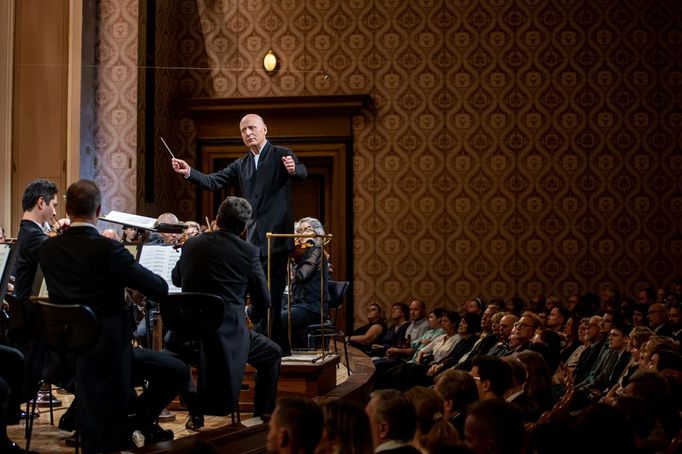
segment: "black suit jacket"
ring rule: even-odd
[[[100,337],[93,349],[77,358],[76,373],[83,452],[107,452],[119,450],[126,447],[129,434],[127,424],[130,393],[132,389],[131,371],[132,359],[131,335],[125,309],[124,288],[129,287],[135,289],[149,297],[157,300],[167,294],[168,286],[162,278],[138,264],[124,246],[114,240],[101,236],[93,226],[70,226],[62,235],[45,240],[40,252],[40,265],[45,277],[51,303],[59,304],[81,304],[90,306],[98,316],[100,323]]]
[[[18,251],[14,271],[15,281],[14,294],[18,301],[25,302],[31,295],[32,288],[38,265],[40,247],[48,237],[39,225],[32,221],[28,220],[21,220],[17,243]]]
[[[195,169],[191,170],[188,179],[204,189],[215,191],[231,185],[238,185],[242,196],[249,201],[253,209],[253,215],[247,229],[247,240],[260,248],[260,256],[267,256],[267,244],[266,233],[293,233],[293,216],[291,206],[291,179],[302,180],[307,177],[307,169],[290,149],[273,145],[268,141],[261,151],[257,169],[254,168],[253,154],[249,152],[220,171],[207,175]],[[293,250],[293,238],[273,238],[271,241],[272,253],[288,251]],[[295,176],[289,175],[282,162],[283,156],[292,156],[296,166]]]
[[[205,292],[220,295],[224,304],[224,314],[222,323],[216,334],[202,337],[201,375],[198,388],[205,414],[224,415],[230,413],[238,399],[249,351],[249,336],[244,312],[245,298],[248,292],[251,302],[250,315],[255,323],[264,315],[270,304],[270,295],[260,261],[258,248],[231,233],[221,230],[188,239],[183,246],[182,255],[172,272],[173,283],[187,292]]]

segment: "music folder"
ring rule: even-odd
[[[182,233],[185,228],[185,223],[160,223],[154,218],[112,210],[107,214],[99,217],[100,220],[124,225],[129,225],[138,229],[147,230],[159,233]]]
[[[14,266],[15,256],[15,243],[2,243],[0,246],[0,303],[4,298],[6,293],[10,275]]]
[[[143,266],[161,277],[167,282],[169,289],[169,293],[181,293],[182,289],[173,285],[171,274],[173,269],[181,256],[182,248],[175,249],[171,246],[166,245],[146,244],[140,244],[137,261]]]

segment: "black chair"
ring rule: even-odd
[[[336,327],[339,312],[343,304],[345,296],[349,288],[349,281],[334,281],[330,280],[327,285],[327,289],[330,299],[324,325],[316,324],[309,325],[306,330],[308,333],[308,349],[313,348],[312,341],[316,337],[333,339],[335,351],[338,355],[337,339],[341,338],[344,350],[345,364],[349,376],[351,372],[344,332]]]
[[[198,292],[169,293],[160,303],[161,318],[166,328],[184,338],[197,339],[201,334],[215,332],[220,326],[223,319],[224,305],[222,299],[218,295]],[[239,405],[237,402],[236,409],[232,413],[232,423],[241,423],[239,411]],[[197,373],[201,375],[200,362],[197,362]]]
[[[60,355],[74,354],[79,355],[87,352],[95,345],[99,338],[100,332],[100,325],[98,317],[89,306],[81,305],[60,305],[42,301],[38,301],[41,334],[50,349]],[[79,453],[79,422],[77,416],[76,429],[76,445],[75,452]],[[27,444],[26,451],[29,451],[30,435]],[[31,425],[30,432],[32,432],[33,423],[31,418]],[[75,396],[79,390],[76,388]],[[33,410],[35,412],[35,400]]]

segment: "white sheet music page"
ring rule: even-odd
[[[180,293],[182,289],[173,285],[172,280],[171,273],[181,256],[182,248],[175,249],[171,246],[155,245],[148,245],[143,245],[139,260],[140,264],[151,271],[160,276],[168,283],[169,289],[169,293]]]
[[[1,278],[3,274],[9,258],[11,250],[11,248],[9,244],[0,244],[0,276]]]
[[[133,214],[111,210],[107,215],[100,216],[100,220],[112,222],[125,225],[129,225],[140,228],[147,229],[152,229],[156,226],[157,219]]]

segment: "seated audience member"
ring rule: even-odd
[[[395,346],[389,347],[386,351],[386,357],[394,362],[407,360],[413,357],[416,351],[425,344],[419,341],[425,333],[433,329],[430,322],[426,317],[426,306],[424,302],[420,300],[413,300],[409,306],[409,312],[410,322],[405,332],[406,345]]]
[[[475,358],[472,363],[472,369],[470,373],[476,382],[479,393],[479,400],[494,399],[502,399],[511,382],[511,369],[509,365],[500,358],[487,355],[482,355]]]
[[[372,345],[372,354],[373,358],[382,357],[386,354],[386,350],[394,346],[400,348],[410,344],[408,339],[407,341],[405,333],[410,324],[409,319],[409,307],[404,303],[393,303],[391,310],[391,323],[380,342]]]
[[[514,324],[509,340],[508,353],[510,354],[522,351],[530,347],[533,338],[537,329],[541,327],[541,322],[537,315],[530,312],[525,312],[516,324]]]
[[[470,374],[462,370],[452,369],[445,371],[437,376],[434,385],[434,389],[442,396],[444,403],[444,414],[446,418],[458,432],[460,440],[464,438],[464,424],[469,406],[478,400],[478,389],[475,381]]]
[[[229,196],[221,204],[217,215],[218,231],[188,239],[183,246],[182,255],[172,272],[173,283],[182,288],[184,292],[204,292],[219,295],[223,303],[223,320],[216,332],[200,337],[201,351],[201,373],[198,379],[197,392],[188,389],[184,395],[190,415],[190,421],[203,414],[225,415],[230,413],[238,402],[246,364],[255,340],[246,326],[245,307],[246,294],[250,294],[249,317],[255,323],[265,315],[270,304],[270,295],[260,261],[258,248],[239,237],[244,231],[252,213],[251,207],[246,199]],[[175,346],[169,344],[166,348],[173,349],[185,340],[176,337]]]
[[[673,398],[672,391],[668,382],[660,374],[650,370],[641,370],[633,374],[623,391],[623,395],[642,398],[651,404],[655,414],[665,433],[668,440],[676,436],[680,430],[682,423],[679,411]]]
[[[400,369],[407,362],[392,355],[392,351],[397,347],[392,347],[387,350],[387,357],[374,360],[374,364],[376,369],[375,380],[375,388],[380,389],[394,386],[394,378]],[[443,334],[442,323],[442,317],[446,311],[442,308],[434,308],[429,314],[427,319],[429,328],[419,339],[412,341],[409,350],[415,352],[407,363],[416,363],[419,353],[425,348],[433,342],[433,340]]]
[[[273,454],[279,453],[294,454],[313,454],[321,438],[323,426],[323,415],[319,406],[311,400],[295,397],[283,397],[278,400],[274,411],[269,421],[269,431],[267,435],[266,448],[268,453]]]
[[[24,368],[24,356],[19,350],[2,345],[0,345],[0,363],[2,366],[0,369],[0,452],[4,454],[20,454],[26,452],[15,443],[10,440],[7,433],[7,425],[19,424],[20,404],[24,397],[21,394],[23,388]]]
[[[340,453],[370,454],[374,452],[369,421],[368,417],[363,408],[352,401],[339,399],[326,402],[321,406],[324,418],[324,424],[321,439],[316,450],[316,454]]]
[[[542,355],[532,350],[526,350],[515,355],[514,356],[522,363],[526,370],[526,377],[524,387],[525,394],[534,402],[535,402],[541,411],[545,411],[551,409],[553,405],[552,384],[552,375],[546,361]]]
[[[100,336],[98,342],[89,353],[79,356],[76,366],[76,378],[79,404],[81,437],[84,452],[108,452],[126,448],[131,431],[126,427],[130,411],[129,398],[133,385],[133,353],[130,340],[128,320],[125,312],[124,289],[129,286],[153,298],[160,298],[167,294],[168,286],[163,279],[138,264],[123,245],[101,236],[95,227],[101,208],[101,193],[96,184],[89,180],[80,180],[69,187],[66,196],[66,211],[71,219],[71,225],[63,234],[45,241],[40,252],[40,266],[44,273],[51,302],[55,304],[87,304],[98,316],[100,324]],[[168,433],[155,426],[152,418],[141,428],[151,442],[172,438],[172,432]]]
[[[445,333],[435,339],[417,354],[416,361],[402,364],[386,371],[387,376],[383,383],[388,383],[388,387],[405,390],[419,384],[426,386],[432,385],[432,377],[428,376],[427,374],[431,366],[440,363],[455,347],[460,341],[462,337],[458,333],[458,327],[460,323],[460,316],[457,312],[451,311],[445,311],[442,318],[442,326]]]
[[[620,396],[614,401],[613,406],[622,411],[629,424],[626,430],[633,433],[636,448],[636,452],[643,453],[663,451],[666,447],[667,443],[660,440],[655,440],[653,433],[656,426],[656,416],[650,404],[642,398],[625,396]]]
[[[483,312],[485,307],[485,303],[482,298],[477,297],[470,300],[467,300],[464,304],[464,313],[468,313],[475,314],[481,316]]]
[[[509,343],[510,337],[515,325],[518,321],[518,316],[508,313],[501,317],[498,327],[497,334],[497,343],[489,350],[488,355],[500,357],[509,354]]]
[[[481,330],[480,335],[475,336],[475,341],[473,347],[459,359],[456,365],[457,369],[470,370],[471,366],[471,359],[476,356],[480,355],[487,354],[497,341],[497,336],[494,332],[493,327],[493,322],[500,310],[496,305],[490,304],[483,313],[480,324]],[[499,315],[500,320],[503,315]],[[499,319],[497,324],[499,329]]]
[[[459,324],[458,331],[460,339],[449,353],[442,359],[431,366],[427,372],[427,376],[433,377],[445,370],[454,367],[459,363],[463,356],[469,353],[478,339],[477,335],[481,330],[481,317],[475,314],[465,313]]]
[[[506,401],[512,404],[518,409],[522,416],[524,422],[534,422],[541,416],[541,410],[539,406],[525,391],[525,387],[528,374],[525,366],[515,355],[502,358],[510,366],[512,374],[511,384],[505,392],[504,397]]]
[[[402,392],[392,389],[374,390],[370,395],[370,399],[365,408],[369,420],[375,452],[402,454],[418,454],[419,450],[410,445],[416,431],[416,411],[412,404]]]
[[[664,370],[669,369],[677,371],[682,371],[682,356],[676,351],[665,348],[658,348],[653,351],[649,365],[649,369],[653,370],[657,372],[661,372]]]
[[[382,338],[387,328],[384,318],[382,306],[372,302],[367,309],[367,315],[368,323],[354,330],[352,335],[348,336],[347,340],[350,345],[368,354],[371,354],[371,346]]]
[[[444,405],[442,397],[433,389],[420,386],[415,386],[405,392],[405,397],[410,400],[415,408],[417,421],[415,434],[411,444],[421,452],[430,452],[431,448],[437,446],[450,442],[454,442],[459,441],[459,435],[455,429],[446,418],[444,414]]]
[[[547,363],[549,368],[552,373],[559,367],[562,337],[556,332],[548,328],[543,328],[537,330],[528,348],[541,354]]]
[[[664,304],[654,303],[649,306],[647,314],[647,318],[649,326],[655,334],[661,336],[672,337],[672,328],[668,322],[668,310]]]
[[[306,328],[312,324],[319,324],[322,316],[327,313],[330,297],[327,288],[329,277],[329,264],[327,258],[323,255],[321,245],[324,238],[297,237],[294,242],[295,249],[292,255],[293,268],[290,287],[291,311],[285,303],[281,312],[282,332],[288,333],[289,318],[291,319],[292,347],[299,348],[307,346],[307,341],[305,335]],[[320,221],[314,218],[307,217],[296,222],[294,231],[298,234],[311,234],[324,235],[325,231]],[[324,294],[323,307],[321,307],[321,289],[325,289]]]
[[[465,424],[465,444],[477,454],[521,454],[524,438],[524,430],[523,421],[519,412],[513,405],[501,399],[494,398],[480,401],[472,405],[467,416]]]

